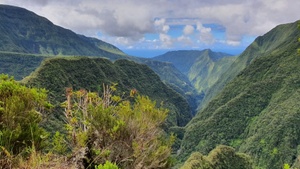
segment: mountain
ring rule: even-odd
[[[0,5],[0,73],[8,74],[15,77],[16,80],[20,80],[28,75],[39,66],[43,60],[50,57],[64,56],[82,56],[103,57],[111,59],[109,60],[126,59],[133,60],[139,63],[146,64],[152,68],[161,78],[166,83],[187,98],[192,106],[192,109],[195,110],[198,104],[194,98],[190,93],[193,93],[194,88],[190,85],[188,80],[176,69],[169,64],[160,63],[151,61],[148,59],[141,59],[124,54],[121,50],[112,45],[97,39],[79,35],[71,31],[55,25],[45,18],[39,16],[34,13],[22,8],[4,5]],[[162,67],[158,65],[164,65]]]
[[[37,68],[44,59],[49,57],[66,56],[81,56],[104,57],[114,60],[118,59],[131,58],[116,47],[103,41],[93,38],[83,36],[75,33],[70,30],[55,25],[45,18],[37,15],[34,13],[25,9],[17,7],[5,5],[0,5],[0,73],[4,73],[15,77],[16,80],[20,80],[28,75]]]
[[[52,55],[71,55],[107,57],[114,59],[121,58],[125,56],[123,52],[114,46],[100,40],[79,35],[67,29],[55,25],[44,17],[39,16],[32,12],[22,8],[5,5],[0,5],[0,51],[35,54]]]
[[[97,39],[83,36],[75,33],[70,30],[65,29],[55,25],[45,18],[39,16],[34,13],[22,8],[4,5],[0,5],[0,73],[8,74],[15,77],[16,80],[21,80],[33,71],[40,66],[41,62],[45,59],[55,57],[68,57],[79,56],[100,57],[104,57],[111,60],[124,59],[132,60],[138,63],[146,64],[154,70],[167,85],[185,97],[189,104],[194,115],[198,103],[194,94],[194,89],[185,76],[170,64],[161,63],[147,59],[143,59],[129,56],[124,53],[119,49],[112,45]]]
[[[201,51],[197,50],[184,50],[172,51],[165,53],[165,54],[154,57],[152,59],[165,62],[169,62],[173,64],[176,68],[182,72],[183,74],[188,75],[190,71],[190,69],[195,63],[195,62],[207,59],[210,60],[215,61],[227,56],[231,56],[232,55],[220,52],[214,52],[209,49],[206,49]]]
[[[176,92],[164,84],[156,73],[151,70],[148,66],[136,63],[132,61],[124,60],[118,60],[113,63],[107,59],[101,58],[71,57],[66,58],[54,58],[45,60],[39,68],[30,76],[24,79],[23,81],[26,85],[40,87],[49,90],[49,96],[53,102],[61,102],[65,100],[65,96],[64,95],[66,87],[71,87],[75,90],[78,90],[82,88],[92,91],[96,91],[101,92],[102,84],[111,85],[117,82],[117,88],[120,95],[129,96],[130,90],[135,89],[141,94],[149,96],[151,100],[155,100],[159,106],[162,101],[163,106],[170,110],[167,122],[168,122],[167,126],[185,126],[192,116],[190,108],[186,100]]]
[[[39,55],[31,54],[4,52],[0,52],[0,73],[9,74],[7,75],[14,76],[15,80],[20,80],[27,76],[36,69],[45,58],[47,58],[48,57]]]
[[[194,87],[190,82],[186,76],[177,69],[174,65],[170,63],[157,61],[150,59],[144,59],[140,62],[148,66],[155,72],[160,76],[161,80],[167,84],[167,85],[186,98],[191,108],[193,116],[195,114],[199,104],[199,100],[203,99],[203,94],[198,94],[197,90]]]
[[[179,157],[184,160],[188,155],[194,151],[199,151],[205,154],[219,144],[223,144],[232,146],[240,152],[248,154],[252,156],[254,163],[257,168],[268,168],[277,169],[282,168],[285,163],[291,165],[299,160],[300,134],[300,113],[299,109],[300,89],[300,58],[297,50],[300,46],[298,39],[300,35],[298,28],[298,22],[288,24],[280,25],[264,35],[257,38],[237,60],[226,73],[231,72],[235,72],[236,76],[225,86],[223,90],[202,109],[188,124],[185,129],[186,131],[183,138]]]
[[[281,25],[262,36],[257,37],[253,43],[249,45],[246,49],[233,63],[227,71],[223,72],[220,78],[208,90],[200,105],[202,108],[206,106],[212,98],[221,92],[225,85],[229,82],[235,77],[257,57],[264,55],[275,53],[281,50],[282,46],[289,46],[291,42],[288,41],[288,39],[291,39],[298,35],[295,29],[291,29],[289,24],[286,25]],[[296,27],[296,24],[292,26]]]
[[[177,69],[187,76],[190,82],[199,93],[204,93],[219,79],[221,74],[226,71],[236,58],[229,54],[218,52],[214,52],[209,49],[200,51],[194,50],[186,50],[174,51],[168,52],[162,55],[154,57],[153,60],[157,60],[159,61],[172,63]]]

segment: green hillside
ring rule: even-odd
[[[236,58],[237,57],[230,56],[232,57],[224,57],[224,54],[220,53],[215,53],[209,50],[208,50],[203,54],[211,57],[205,58],[198,58],[189,70],[188,77],[197,90],[206,92],[211,86],[215,84],[218,79],[219,79],[221,74],[227,70]]]
[[[201,51],[195,50],[180,50],[178,51],[171,51],[166,53],[162,55],[157,56],[153,58],[152,59],[165,62],[169,62],[173,64],[177,69],[186,75],[188,75],[190,69],[197,59],[202,55],[204,55],[204,54],[206,50]]]
[[[249,65],[238,74],[232,81],[228,83],[220,94],[216,97],[200,112],[191,121],[186,127],[186,131],[182,143],[180,157],[185,158],[194,151],[199,151],[206,154],[216,146],[222,144],[233,146],[240,152],[246,153],[252,156],[255,165],[259,168],[267,168],[278,169],[282,168],[285,163],[292,165],[297,159],[299,155],[300,135],[300,113],[299,109],[300,87],[300,58],[297,50],[300,46],[298,39],[300,34],[296,23],[287,24],[278,26],[263,36],[257,38],[237,60],[249,60]],[[254,51],[255,48],[261,55],[245,55]],[[246,61],[241,63],[245,63],[242,67],[247,65]],[[256,59],[249,59],[250,56]],[[241,66],[235,63],[234,66]],[[233,71],[238,69],[233,67]]]
[[[31,86],[42,87],[49,90],[52,101],[62,101],[66,99],[64,95],[66,87],[73,87],[74,90],[78,90],[82,88],[92,91],[102,91],[102,84],[112,85],[112,84],[117,83],[117,87],[121,96],[123,91],[128,96],[131,89],[136,89],[140,94],[149,96],[151,99],[156,100],[159,106],[162,101],[164,106],[170,109],[168,121],[168,126],[184,126],[191,118],[191,111],[188,104],[184,98],[176,92],[164,84],[160,79],[148,66],[136,63],[132,61],[124,60],[118,60],[113,63],[107,59],[99,58],[70,57],[68,58],[57,58],[49,59],[43,62],[41,67],[40,67],[29,77],[23,80],[24,83]]]
[[[160,76],[161,80],[177,92],[179,93],[186,98],[191,108],[193,114],[195,114],[199,104],[199,100],[203,99],[204,94],[202,93],[198,94],[197,90],[194,87],[190,82],[186,76],[177,69],[174,65],[170,63],[157,61],[148,59],[143,59],[141,63],[143,63],[150,67],[150,68]]]
[[[105,42],[93,38],[89,38],[82,35],[79,35],[67,29],[55,25],[45,18],[37,15],[34,13],[22,8],[4,5],[0,5],[0,51],[14,52],[35,54],[54,55],[70,55],[93,56],[103,56],[115,59],[122,57],[125,55],[121,50]]]
[[[28,147],[32,146],[32,150],[21,150],[26,154],[34,154],[34,140],[48,140],[47,136],[39,133],[31,126],[30,122],[34,123],[37,130],[41,125],[52,134],[56,131],[60,131],[64,134],[63,126],[66,119],[62,114],[61,102],[66,100],[66,87],[72,87],[75,91],[81,89],[101,93],[104,85],[116,85],[117,94],[124,97],[130,95],[130,90],[135,89],[139,94],[148,96],[152,100],[157,101],[151,105],[161,106],[170,110],[164,125],[153,123],[154,127],[161,127],[169,133],[174,132],[177,137],[166,140],[160,138],[163,144],[170,146],[174,139],[173,149],[177,152],[178,168],[182,163],[184,168],[233,168],[280,169],[287,165],[299,168],[300,164],[300,55],[298,51],[300,47],[299,36],[300,38],[299,22],[281,25],[276,27],[264,35],[259,37],[240,55],[236,57],[228,54],[214,52],[208,49],[201,51],[190,50],[169,52],[151,59],[145,59],[128,56],[115,46],[94,38],[86,37],[55,25],[48,20],[22,8],[0,5],[0,73],[12,75],[23,84],[27,86],[22,86],[7,76],[1,75],[0,79],[1,83],[5,84],[2,88],[2,101],[0,101],[0,115],[10,117],[6,119],[12,132],[8,135],[5,130],[0,130],[0,166],[4,166],[3,161],[14,163],[9,152],[2,144],[6,142],[11,146],[11,150],[19,151],[16,145]],[[124,142],[123,150],[113,144],[114,153],[121,152],[127,154],[127,147],[134,147],[143,154],[145,142],[149,141],[155,144],[157,140],[146,139],[159,133],[161,137],[165,133],[157,130],[147,132],[148,137],[141,137],[138,143],[134,141],[129,133],[134,131],[118,132],[118,137],[126,136],[131,142]],[[100,119],[106,123],[94,123],[99,127],[99,131],[90,134],[99,141],[98,147],[104,149],[95,149],[92,141],[90,145],[84,144],[97,156],[99,152],[104,156],[109,156],[101,141],[108,136],[114,139],[111,133],[102,137],[95,137],[110,121],[107,115]],[[49,89],[49,100],[54,106],[51,113],[39,113],[41,107],[33,100],[46,99],[46,92],[40,88]],[[163,146],[157,152],[141,158],[151,164],[151,157],[172,153]],[[125,125],[136,124],[136,132],[143,125],[146,129],[150,123],[144,123],[141,119]],[[21,140],[11,141],[14,135],[19,135],[22,130],[26,131],[20,135],[26,139],[27,143]],[[108,130],[117,130],[122,124],[116,120],[116,125]],[[149,115],[149,120],[155,117],[158,121],[166,119],[155,115]],[[116,115],[108,109],[103,114],[110,113],[112,118],[117,120]],[[135,103],[144,110],[148,110],[148,106]],[[119,104],[124,108],[124,118],[126,118],[126,105]],[[43,94],[43,98],[36,94],[41,90]],[[66,144],[61,136],[61,147]],[[12,94],[14,90],[18,91],[16,97]],[[85,153],[86,161],[91,154]],[[124,157],[116,156],[116,158],[131,160]],[[86,121],[77,120],[85,126]],[[24,113],[29,113],[28,117],[23,117]],[[130,107],[133,102],[125,103]],[[127,97],[128,101],[132,101],[132,97]],[[149,151],[153,144],[148,144]],[[32,90],[26,87],[33,87],[37,88]],[[200,104],[199,112],[195,111]],[[37,114],[34,119],[30,115]],[[172,163],[172,159],[164,164]],[[92,122],[94,116],[89,116]],[[41,122],[36,123],[31,118]],[[32,156],[23,160],[30,160]],[[53,106],[47,103],[48,108]],[[141,157],[133,152],[134,156]],[[1,139],[4,134],[6,139]],[[0,127],[4,126],[2,121]]]
[[[184,76],[171,66],[167,65],[161,67],[156,63],[149,61],[149,59],[141,59],[129,56],[125,54],[119,49],[112,45],[95,38],[86,37],[82,35],[78,35],[71,31],[55,25],[45,18],[39,16],[34,13],[22,8],[4,5],[0,5],[0,73],[8,74],[15,77],[16,80],[20,80],[28,75],[39,66],[42,60],[49,57],[65,57],[84,56],[103,57],[111,59],[109,60],[126,59],[133,60],[136,62],[146,64],[152,68],[160,77],[164,82],[168,84],[174,89],[188,99],[194,110],[197,108],[197,103],[192,95],[194,89],[188,82]]]
[[[270,31],[263,36],[257,37],[253,43],[247,47],[245,51],[235,60],[230,68],[221,75],[222,76],[212,87],[208,89],[205,96],[200,105],[202,108],[206,106],[212,98],[222,91],[225,85],[229,82],[235,77],[247,66],[257,57],[258,57],[278,52],[282,50],[282,48],[290,46],[292,41],[289,39],[294,39],[299,34],[295,30],[297,26],[296,23],[292,25],[288,24],[280,25]]]
[[[29,54],[25,54],[6,52],[0,52],[0,73],[8,74],[12,76],[17,80],[20,80],[27,76],[36,69],[45,58],[47,58],[47,57],[40,55]]]
[[[219,78],[222,73],[227,70],[227,69],[232,63],[236,59],[229,54],[222,53],[218,52],[214,52],[209,49],[200,51],[194,50],[186,50],[167,52],[168,53],[152,58],[155,60],[172,63],[177,69],[187,76],[190,82],[199,93],[205,93]]]

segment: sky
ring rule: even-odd
[[[45,17],[55,24],[71,30],[79,34],[97,38],[112,44],[116,46],[128,54],[143,57],[152,57],[165,53],[166,51],[183,50],[201,50],[210,48],[214,51],[227,53],[236,55],[242,52],[256,37],[264,34],[279,24],[294,22],[300,19],[299,10],[300,4],[300,0],[0,0],[0,4],[5,4],[17,6],[25,8]]]

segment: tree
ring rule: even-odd
[[[47,135],[44,129],[39,126],[39,123],[42,119],[41,114],[46,108],[50,108],[51,104],[47,100],[47,93],[45,89],[29,88],[18,83],[13,78],[3,74],[1,74],[0,77],[0,148],[0,159],[11,157],[15,155],[21,154],[26,155],[26,148],[31,147],[37,150],[42,149],[45,145],[45,139]]]
[[[213,169],[211,162],[207,159],[207,157],[202,155],[202,154],[198,152],[195,152],[191,154],[190,157],[189,157],[181,168],[182,169]]]
[[[200,152],[195,152],[189,157],[181,168],[182,169],[252,169],[252,162],[249,156],[245,154],[241,153],[236,153],[234,149],[232,147],[221,145],[220,145],[213,149],[207,156],[203,156]]]
[[[104,91],[101,97],[96,93],[81,90],[74,92],[69,87],[66,91],[67,101],[63,104],[65,108],[65,114],[67,121],[67,129],[69,132],[69,140],[72,147],[74,156],[78,156],[76,161],[82,161],[79,159],[85,159],[85,167],[91,167],[95,165],[103,164],[108,161],[114,162],[121,168],[166,168],[170,167],[170,162],[171,146],[174,140],[174,136],[167,137],[160,127],[167,117],[168,110],[156,107],[156,103],[152,101],[147,97],[136,94],[136,91],[131,91],[131,96],[123,98],[112,94],[116,90],[115,86],[103,86]],[[78,154],[85,154],[79,157]]]

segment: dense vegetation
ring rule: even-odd
[[[138,63],[146,64],[154,70],[166,84],[178,92],[187,99],[192,106],[192,110],[195,110],[198,105],[195,98],[202,96],[195,95],[194,89],[186,77],[170,65],[158,62],[151,61],[148,59],[142,59],[126,55],[119,49],[112,45],[97,39],[76,34],[70,30],[65,29],[55,25],[45,18],[39,16],[25,9],[4,5],[0,5],[0,52],[0,72],[8,74],[19,80],[27,76],[40,65],[41,61],[46,57],[66,57],[83,56],[104,57],[111,60],[124,59],[132,60]]]
[[[66,88],[66,101],[61,104],[65,109],[64,113],[66,125],[65,123],[66,135],[56,132],[49,143],[49,134],[39,125],[42,119],[42,111],[53,106],[47,100],[46,89],[28,88],[16,82],[11,78],[5,75],[1,75],[0,78],[0,144],[0,168],[47,168],[51,167],[58,168],[100,168],[104,167],[125,168],[168,168],[173,164],[170,158],[171,150],[171,146],[174,140],[173,136],[168,137],[160,127],[167,116],[168,110],[161,108],[157,108],[155,103],[145,96],[141,96],[134,90],[130,91],[130,95],[121,97],[113,94],[116,90],[115,86],[104,86],[102,96],[82,89],[78,91],[74,91],[70,88]],[[65,160],[64,156],[67,156],[69,160]],[[135,100],[130,102],[129,98]]]
[[[235,59],[235,57],[233,57],[229,54],[211,51],[210,49],[200,51],[192,50],[186,50],[167,52],[168,53],[152,58],[155,60],[172,63],[176,68],[186,76],[199,93],[203,92],[205,93],[219,78],[222,73],[227,70],[232,63]]]
[[[228,146],[221,145],[219,146],[218,146],[214,149],[206,156],[202,155],[201,153],[197,152],[192,153],[181,168],[182,169],[252,169],[252,163],[251,159],[248,155],[241,153],[236,153],[234,149],[233,148]]]
[[[29,153],[30,148],[34,148],[36,150],[40,150],[44,148],[47,135],[46,131],[39,127],[39,123],[43,120],[41,116],[42,111],[46,108],[50,108],[52,106],[47,101],[47,95],[45,90],[32,88],[34,89],[27,88],[14,81],[11,77],[1,74],[0,77],[0,168],[10,168],[12,164],[12,156],[20,154],[21,155]]]
[[[50,96],[53,101],[61,101],[64,99],[65,87],[71,87],[75,90],[78,90],[82,88],[92,91],[102,92],[102,83],[111,85],[115,83],[117,84],[120,94],[128,92],[132,89],[136,89],[141,94],[149,96],[152,99],[157,101],[157,105],[161,103],[170,110],[168,118],[168,126],[184,126],[191,118],[191,111],[186,100],[175,91],[165,85],[153,71],[145,65],[138,64],[132,61],[124,60],[118,60],[113,63],[107,59],[97,58],[86,58],[82,57],[72,58],[57,58],[49,59],[43,63],[41,67],[29,77],[22,81],[28,85],[45,88],[50,91]]]
[[[298,40],[300,34],[297,28],[297,22],[278,26],[263,36],[258,37],[239,57],[230,57],[226,54],[213,52],[209,50],[197,51],[179,51],[169,52],[152,60],[130,57],[115,47],[102,41],[76,34],[69,30],[56,26],[46,19],[24,9],[0,4],[0,72],[12,75],[23,83],[27,88],[6,75],[0,75],[0,168],[18,167],[23,168],[33,167],[38,168],[80,168],[87,167],[100,169],[107,168],[170,168],[173,163],[171,146],[178,154],[178,160],[182,168],[224,168],[228,169],[243,168],[300,168],[300,125],[299,121],[300,77],[300,58],[297,52],[300,47]],[[200,110],[191,121],[192,114],[204,96]],[[36,69],[29,77],[22,79]],[[172,131],[178,138],[173,138]],[[81,55],[94,57],[77,57]]]
[[[300,46],[298,42],[298,38],[300,34],[297,28],[297,23],[278,26],[264,36],[258,38],[251,46],[257,45],[257,48],[271,49],[258,56],[235,78],[225,87],[223,91],[204,108],[186,127],[186,131],[182,144],[180,157],[185,158],[193,151],[197,150],[205,154],[212,150],[216,145],[221,144],[230,145],[234,147],[240,152],[244,152],[251,155],[254,159],[254,163],[257,167],[264,168],[280,168],[286,163],[292,165],[297,159],[299,155],[300,136],[299,115],[299,107],[298,103],[300,95],[299,90],[300,69],[299,68],[300,58],[297,50]],[[273,38],[282,35],[283,32],[286,36],[280,37],[278,41]],[[285,40],[280,39],[285,37]],[[244,58],[244,55],[239,56]]]
[[[177,84],[174,88],[183,89],[190,86],[192,90],[188,90],[185,95],[189,102],[192,108],[195,112],[200,108],[204,98],[209,98],[206,95],[208,90],[218,81],[221,76],[229,67],[234,61],[236,57],[229,54],[218,52],[214,52],[209,49],[200,51],[194,50],[186,50],[174,51],[168,52],[162,55],[154,57],[153,60],[165,62],[172,64],[185,76],[188,82],[183,86],[178,85],[180,83],[172,83]],[[166,79],[162,75],[162,79]],[[170,75],[169,78],[173,78]],[[170,79],[168,82],[170,83]]]
[[[12,76],[17,80],[20,80],[27,76],[37,68],[40,64],[46,57],[41,55],[28,54],[24,54],[7,52],[0,52],[0,72],[6,74],[8,74]]]
[[[256,38],[254,42],[248,46],[244,52],[233,62],[229,69],[221,74],[222,78],[218,79],[218,81],[207,91],[205,96],[200,105],[203,109],[210,101],[210,100],[220,93],[223,89],[225,85],[231,81],[234,78],[254,60],[258,57],[269,55],[277,52],[284,51],[290,48],[290,45],[295,45],[297,36],[298,38],[297,23],[287,24],[280,25],[270,31],[264,35]]]
[[[195,114],[198,107],[199,103],[202,99],[204,95],[203,93],[198,93],[197,91],[190,82],[188,78],[171,64],[171,63],[156,61],[155,60],[143,59],[141,63],[143,63],[150,67],[154,72],[158,74],[163,82],[164,82],[173,89],[180,94],[185,97],[189,104],[193,114]]]
[[[72,55],[95,56],[103,56],[115,59],[125,57],[125,54],[117,48],[105,42],[92,38],[85,37],[77,34],[71,31],[55,25],[45,18],[39,16],[27,10],[22,8],[4,5],[0,5],[0,51],[14,52],[35,54],[58,55]]]

